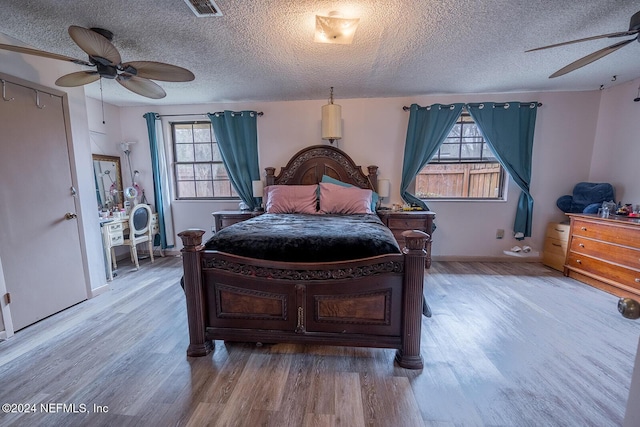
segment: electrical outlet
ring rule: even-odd
[[[504,236],[504,229],[497,229],[496,234],[496,239],[502,239]]]

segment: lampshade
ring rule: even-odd
[[[260,198],[262,198],[264,193],[264,189],[263,184],[261,180],[255,180],[257,181],[252,181],[252,189],[253,197]]]
[[[316,15],[316,29],[314,37],[314,41],[320,43],[345,44],[351,44],[353,40],[359,21],[359,18],[346,18],[340,17],[338,12],[330,12],[328,16],[322,16]]]
[[[390,181],[385,179],[378,181],[378,193],[381,198],[385,198],[389,197],[390,193]]]
[[[322,121],[321,138],[332,142],[342,138],[342,129],[341,106],[333,103],[333,87],[331,87],[330,92],[329,104],[322,106]]]
[[[341,106],[337,104],[327,104],[322,107],[322,139],[333,140],[342,139],[342,133]]]

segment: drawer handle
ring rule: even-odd
[[[582,264],[582,261],[579,259],[577,259],[576,262],[578,264]]]
[[[584,248],[585,246],[585,245],[581,243],[580,242],[579,247]]]
[[[638,283],[640,283],[640,278],[635,278],[635,282]]]
[[[552,243],[552,245],[557,247],[561,247],[563,245],[556,243]]]
[[[581,227],[582,232],[583,231],[587,231],[587,228],[585,227]]]

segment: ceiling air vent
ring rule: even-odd
[[[188,5],[197,17],[223,16],[220,10],[213,0],[184,0],[187,5]]]

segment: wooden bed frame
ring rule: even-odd
[[[182,251],[190,344],[187,350],[187,356],[204,356],[214,349],[214,340],[268,343],[302,343],[326,345],[397,348],[395,361],[403,368],[421,369],[423,365],[420,348],[423,294],[427,234],[420,231],[405,230],[406,247],[401,254],[392,254],[348,261],[321,263],[301,263],[268,261],[243,257],[204,249],[202,242],[203,230],[190,229],[179,233],[184,247]],[[377,166],[370,166],[368,176],[343,152],[331,146],[312,146],[297,153],[276,177],[274,168],[267,168],[266,185],[318,184],[324,174],[359,187],[375,189],[377,185]]]

